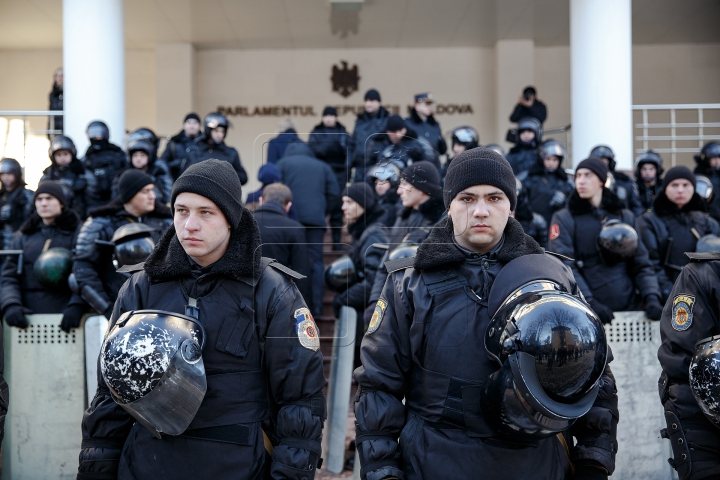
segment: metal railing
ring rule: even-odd
[[[692,154],[698,153],[701,147],[707,142],[713,140],[720,140],[720,104],[667,104],[663,105],[633,105],[634,120],[639,115],[639,123],[634,123],[634,129],[635,153],[641,153],[650,149],[658,153],[670,153],[672,166],[677,165],[679,158],[683,164],[691,163]]]

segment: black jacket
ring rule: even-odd
[[[49,110],[54,111],[63,110],[63,86],[53,82],[53,88],[49,95]],[[50,119],[48,116],[48,130],[58,130],[62,132],[64,124],[62,115],[53,117],[53,125],[50,125]]]
[[[185,255],[172,226],[162,238],[140,272],[134,274],[124,285],[113,312],[111,326],[126,310],[155,309],[184,313],[188,295],[198,300],[199,321],[203,324],[207,337],[202,355],[209,389],[186,434],[202,429],[196,434],[211,439],[165,436],[159,441],[113,400],[102,376],[98,374],[98,390],[82,421],[83,448],[80,454],[79,478],[132,480],[158,478],[313,479],[320,454],[321,432],[325,415],[324,382],[321,352],[310,343],[304,347],[300,342],[307,339],[297,332],[301,322],[313,325],[305,303],[289,276],[296,274],[274,264],[268,265],[261,260],[259,231],[250,213],[244,210],[239,228],[232,233],[228,250],[220,260],[205,268],[195,264]],[[225,440],[215,432],[231,426],[248,433],[245,439]],[[275,447],[271,459],[263,445],[263,429]]]
[[[49,180],[57,181],[62,185],[64,193],[70,204],[69,207],[76,211],[82,220],[85,216],[85,192],[87,185],[87,180],[84,167],[79,159],[73,158],[70,164],[65,170],[61,170],[53,160],[52,165],[44,170],[39,183]]]
[[[367,162],[366,167],[370,167],[377,164],[390,162],[396,165],[401,171],[412,163],[422,161],[428,161],[432,163],[440,170],[441,166],[438,157],[427,144],[417,139],[417,133],[413,130],[408,128],[405,136],[398,143],[392,144],[387,134],[376,136],[375,140],[366,148],[366,156]]]
[[[297,132],[291,128],[280,133],[277,137],[271,139],[268,143],[268,150],[266,163],[277,163],[285,154],[286,149],[290,144],[303,141],[297,136]]]
[[[154,211],[140,218],[133,216],[124,210],[123,204],[117,200],[111,203],[88,212],[89,217],[82,226],[77,239],[73,269],[80,291],[85,285],[89,286],[99,294],[101,298],[112,306],[123,283],[127,280],[127,276],[117,272],[113,264],[113,246],[97,242],[110,242],[115,231],[123,225],[133,222],[142,222],[157,229],[152,234],[153,239],[156,243],[172,222],[172,213],[169,208],[156,200]]]
[[[355,403],[357,447],[363,467],[361,473],[363,480],[377,480],[391,475],[403,479],[478,478],[478,472],[500,472],[507,479],[565,479],[569,466],[566,452],[556,437],[543,440],[532,448],[490,440],[494,435],[490,427],[469,430],[451,425],[443,414],[446,407],[462,412],[466,406],[480,422],[482,415],[476,404],[462,405],[460,385],[482,385],[498,367],[485,352],[484,342],[490,318],[487,299],[497,274],[512,259],[529,254],[542,254],[542,250],[511,217],[504,232],[503,244],[485,256],[462,249],[454,244],[451,220],[440,222],[419,248],[410,268],[391,271],[381,297],[385,308],[379,313],[380,321],[364,337],[361,350],[362,366],[354,372],[359,388]],[[612,472],[614,468],[615,428],[618,419],[616,390],[610,369],[606,368],[595,405],[566,432],[578,440],[569,450],[573,462],[590,462]],[[469,286],[429,290],[438,275],[461,279]],[[558,261],[558,268],[562,270],[575,290],[571,272]]]
[[[397,186],[393,185],[386,193],[378,197],[377,202],[380,207],[384,210],[384,214],[380,221],[385,227],[392,227],[396,220],[398,214],[403,208],[401,203],[399,194],[397,192]]]
[[[61,313],[73,297],[73,304],[84,304],[79,297],[73,296],[69,286],[48,290],[39,284],[34,274],[34,263],[44,250],[47,239],[51,241],[49,248],[63,248],[72,251],[79,231],[80,222],[76,213],[70,209],[65,209],[50,225],[45,225],[36,212],[23,224],[15,235],[11,248],[23,251],[23,262],[21,275],[17,274],[18,256],[7,256],[3,265],[0,283],[0,310],[4,311],[9,305],[20,305],[37,314],[52,313]]]
[[[386,131],[385,127],[387,119],[390,114],[382,105],[376,114],[371,115],[364,111],[358,115],[356,121],[352,136],[353,138],[353,161],[352,166],[359,170],[360,174],[356,173],[355,177],[356,181],[363,181],[367,168],[367,158],[366,151],[367,147],[381,135],[384,135]]]
[[[658,383],[660,397],[668,424],[667,432],[671,437],[675,465],[683,480],[707,479],[720,477],[720,430],[705,417],[692,394],[689,383],[689,365],[698,341],[720,334],[720,319],[717,300],[720,296],[720,260],[716,255],[714,260],[706,261],[696,259],[687,264],[678,277],[663,311],[660,328],[662,343],[657,354],[663,371]],[[690,296],[693,301],[687,323],[681,326],[674,321],[674,304],[684,296]],[[683,432],[685,438],[679,437],[679,432]]]
[[[10,249],[14,234],[20,227],[35,211],[33,192],[25,188],[24,184],[21,180],[21,184],[16,187],[12,192],[8,192],[4,187],[0,190],[0,227],[2,231],[3,249]]]
[[[188,148],[186,152],[186,157],[181,163],[179,174],[182,174],[189,166],[211,158],[229,162],[236,172],[242,185],[246,184],[248,180],[248,176],[242,165],[238,152],[235,148],[227,146],[224,142],[217,144],[210,142],[204,137],[200,136],[192,147]]]
[[[87,187],[85,191],[85,205],[87,213],[88,211],[106,204],[112,199],[112,183],[117,174],[127,166],[127,161],[125,153],[117,146],[109,142],[105,142],[105,147],[100,149],[96,149],[91,145],[86,152],[85,157],[81,160],[86,171]]]
[[[529,108],[519,103],[515,107],[510,117],[510,122],[515,123],[526,117],[533,117],[539,120],[541,124],[545,122],[547,115],[547,109],[545,104],[539,100],[535,99],[532,106]]]
[[[639,200],[645,212],[651,211],[653,207],[653,202],[656,196],[661,190],[662,180],[659,178],[653,186],[646,186],[642,179],[638,176],[636,180],[636,184]]]
[[[343,173],[347,177],[349,146],[351,137],[341,123],[337,122],[334,128],[326,128],[323,123],[317,124],[310,134],[308,144],[317,158],[325,162],[337,173]]]
[[[336,178],[329,165],[315,158],[310,147],[303,142],[294,142],[287,146],[284,156],[277,164],[285,184],[290,188],[300,223],[306,226],[326,227],[326,216],[334,202],[338,199],[340,193]]]
[[[184,131],[182,131],[169,140],[163,153],[160,158],[168,167],[170,173],[174,180],[179,176],[182,162],[187,157],[187,149],[194,145],[194,143],[197,137],[189,138]]]
[[[173,183],[173,179],[169,172],[169,169],[166,163],[160,159],[154,159],[148,163],[146,173],[152,178],[155,186],[154,191],[156,198],[159,203],[166,204],[170,204]],[[112,190],[112,197],[117,199],[118,195],[117,189],[120,176],[128,169],[134,169],[133,165],[129,165],[119,172],[113,181]]]
[[[661,301],[665,302],[682,268],[690,261],[684,252],[694,252],[698,240],[691,229],[695,230],[700,237],[709,234],[720,235],[720,227],[717,221],[705,214],[705,205],[703,200],[696,192],[689,202],[681,210],[669,200],[662,190],[654,200],[654,207],[653,211],[645,213],[637,219],[638,230],[643,242],[649,253],[649,257],[655,269],[662,295]]]
[[[553,215],[551,224],[548,250],[573,259],[566,262],[572,269],[575,279],[588,302],[597,301],[615,311],[633,310],[637,308],[640,300],[644,300],[653,295],[660,299],[660,292],[655,274],[646,249],[640,238],[634,258],[613,264],[604,264],[598,251],[597,239],[604,222],[611,219],[617,219],[631,226],[637,231],[636,219],[632,213],[624,208],[624,203],[608,189],[604,187],[600,208],[593,207],[589,200],[581,199],[574,190],[568,200],[568,207],[557,212]],[[639,300],[635,294],[636,288],[639,292]]]
[[[527,194],[524,188],[523,188],[517,198],[517,204],[514,217],[520,224],[526,234],[530,236],[543,248],[547,248],[548,242],[548,228],[549,222],[541,215],[532,211],[527,199]]]
[[[288,267],[308,278],[295,280],[303,297],[311,298],[311,294],[309,278],[311,273],[311,267],[308,256],[305,235],[305,228],[297,221],[290,219],[282,206],[275,203],[265,203],[252,212],[260,230],[262,242],[262,256],[275,259],[279,263]]]
[[[527,179],[522,180],[523,188],[527,194],[527,200],[533,212],[540,214],[545,220],[549,224],[553,214],[565,206],[567,200],[574,189],[573,185],[569,180],[567,174],[560,165],[554,172],[547,172],[541,162],[537,163],[529,170]]]
[[[625,208],[629,210],[637,217],[643,214],[646,210],[642,203],[639,195],[637,183],[630,177],[623,172],[613,171],[612,174],[615,180],[613,191],[625,204]]]
[[[506,157],[512,168],[516,176],[528,171],[541,161],[534,141],[531,145],[525,144],[518,144],[511,148]]]
[[[414,130],[417,134],[418,139],[427,143],[433,149],[434,153],[433,157],[437,158],[447,152],[447,145],[442,133],[440,125],[432,114],[426,120],[422,120],[415,109],[413,108],[409,116],[405,120],[408,129]]]

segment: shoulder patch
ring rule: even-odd
[[[552,224],[549,230],[549,238],[550,240],[554,240],[558,238],[560,234],[560,228],[558,223],[553,223],[555,224]]]
[[[304,347],[313,351],[317,351],[320,347],[319,331],[308,308],[304,307],[295,311],[294,316],[296,324],[296,330],[300,344]]]
[[[371,334],[375,332],[379,327],[383,319],[387,304],[386,300],[381,297],[377,302],[366,333]]]
[[[692,310],[695,302],[695,297],[687,294],[678,294],[673,298],[671,323],[673,328],[678,331],[685,331],[691,326],[693,318]]]

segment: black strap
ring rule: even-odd
[[[384,440],[397,443],[397,438],[392,434],[387,432],[377,431],[366,431],[356,435],[355,441],[357,445],[365,441],[376,440]]]
[[[293,278],[298,279],[304,279],[307,277],[303,275],[274,260],[268,265],[278,270]]]
[[[414,256],[412,257],[407,257],[393,260],[389,260],[385,262],[385,266],[387,270],[388,274],[390,274],[396,271],[403,270],[412,267],[414,263]]]
[[[252,445],[250,438],[250,425],[227,425],[220,426],[187,430],[178,436],[196,439],[243,445]]]
[[[322,452],[322,448],[320,442],[300,437],[283,437],[280,441],[280,445],[288,446],[288,447],[300,449],[304,449],[314,454],[318,457],[320,457]]]
[[[81,449],[92,448],[104,448],[117,450],[119,451],[123,449],[124,441],[119,442],[117,441],[107,439],[107,440],[99,438],[95,438],[91,439],[83,439],[81,443]]]
[[[295,401],[287,403],[286,405],[292,405],[305,406],[310,408],[312,415],[319,416],[324,420],[326,417],[326,407],[325,398],[323,394],[317,394],[308,398]]]

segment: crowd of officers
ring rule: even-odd
[[[19,162],[6,157],[0,161],[0,216],[5,256],[0,283],[0,307],[7,325],[25,329],[29,313],[62,313],[61,328],[68,333],[91,309],[117,322],[119,293],[128,305],[139,302],[121,289],[158,245],[167,250],[162,271],[185,271],[171,256],[177,225],[176,197],[184,191],[214,200],[228,221],[231,238],[244,253],[251,247],[285,267],[300,295],[293,300],[297,325],[322,315],[323,288],[336,290],[333,307],[336,317],[344,305],[359,311],[355,360],[359,385],[358,441],[365,479],[401,478],[395,421],[406,422],[398,401],[404,393],[420,412],[450,401],[443,392],[408,392],[406,384],[383,393],[383,386],[409,380],[406,362],[415,354],[439,370],[452,370],[461,358],[444,356],[444,348],[415,345],[416,338],[394,338],[392,331],[374,335],[361,354],[361,339],[378,330],[387,312],[409,305],[410,299],[391,297],[417,279],[401,273],[410,266],[441,286],[456,281],[423,273],[458,261],[470,285],[452,284],[472,291],[484,316],[493,281],[505,264],[519,256],[555,252],[563,260],[552,264],[562,278],[574,278],[567,288],[581,294],[602,323],[610,323],[617,311],[644,309],[649,319],[658,320],[688,259],[684,252],[717,251],[720,214],[720,144],[711,141],[697,154],[695,172],[680,166],[664,171],[660,155],[650,150],[637,157],[633,177],[617,170],[613,148],[598,144],[573,172],[564,167],[568,152],[559,140],[543,138],[542,124],[548,112],[528,86],[513,113],[515,146],[506,153],[496,144],[480,150],[478,131],[466,126],[453,129],[448,146],[434,114],[431,93],[418,94],[408,118],[389,114],[374,88],[365,94],[365,111],[358,115],[352,134],[338,121],[335,109],[329,106],[305,143],[289,121],[269,143],[267,158],[257,174],[262,187],[240,204],[240,189],[249,179],[236,150],[225,143],[230,122],[220,113],[186,115],[181,132],[171,138],[160,156],[158,137],[145,127],[128,134],[124,149],[111,143],[107,125],[95,120],[86,127],[90,146],[81,157],[68,136],[52,137],[49,153],[51,162],[34,193],[26,188]],[[463,234],[448,216],[457,197],[474,201],[473,185],[497,186],[508,202],[510,218],[499,245],[480,255],[458,240]],[[588,432],[580,434],[570,459],[590,478],[606,478],[614,469],[616,409],[614,382],[606,379],[607,390],[593,418],[606,424],[600,427],[580,422]],[[276,478],[311,478],[312,471],[297,472],[289,466],[304,462],[312,470],[318,463],[316,424],[303,442],[287,442]],[[435,414],[427,410],[414,427],[453,456],[455,446],[488,458],[500,458],[508,445],[489,441],[480,453],[463,440],[432,439],[427,420]],[[430,469],[420,458],[430,453],[412,445],[412,434],[403,430],[403,459],[418,471],[404,471],[408,478],[429,478],[442,470],[443,459]],[[93,445],[93,433],[84,430],[85,441],[80,471],[97,478],[117,478],[90,467],[99,455],[112,471],[118,463],[101,456],[102,442]],[[331,226],[333,248],[348,254],[324,271],[322,249],[326,227]],[[556,465],[549,459],[564,453],[543,443],[543,460],[554,475],[568,470],[566,457]],[[317,408],[302,412],[285,410],[296,436],[299,422],[325,417]],[[210,266],[192,264],[189,274],[197,290]],[[97,428],[92,411],[101,411],[107,399],[95,399],[82,426]],[[318,354],[312,331],[296,332],[303,346]],[[464,332],[447,332],[425,325],[441,344]],[[400,359],[378,343],[383,338],[403,352]],[[447,290],[428,288],[426,295],[438,301]],[[351,245],[341,244],[341,227],[347,226]],[[449,379],[456,398],[465,384]],[[441,407],[436,428],[443,428],[446,412]],[[449,377],[427,378],[422,381],[447,383]],[[432,235],[435,250],[421,246]],[[408,321],[396,311],[392,323]],[[240,239],[258,230],[251,243]],[[293,447],[310,453],[292,454]],[[473,429],[461,422],[452,427]],[[155,252],[148,262],[160,262]]]

